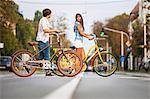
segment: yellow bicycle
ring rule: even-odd
[[[118,63],[114,55],[109,52],[105,50],[102,50],[98,47],[97,42],[97,41],[101,39],[102,38],[97,38],[95,35],[94,38],[95,45],[91,47],[86,56],[84,60],[84,63],[87,65],[91,60],[91,63],[90,63],[93,68],[94,71],[99,75],[105,77],[112,75],[117,69],[118,65]]]

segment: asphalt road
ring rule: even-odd
[[[73,97],[73,99],[150,99],[150,78],[140,77],[136,77],[124,75],[113,75],[109,77],[99,77],[95,74],[94,74],[88,73],[90,74],[86,74],[85,77],[83,77]]]
[[[55,76],[47,77],[46,76],[42,74],[38,74],[27,78],[21,78],[11,73],[9,74],[0,74],[0,99],[150,99],[150,78],[148,77],[141,77],[133,76],[129,75],[115,74],[109,77],[101,77],[97,75],[94,73],[88,72],[85,73],[75,77],[70,78],[68,77],[59,77]]]

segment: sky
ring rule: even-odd
[[[68,34],[68,38],[73,42],[74,33],[73,32],[73,27],[75,19],[75,14],[77,13],[81,13],[83,17],[84,20],[85,30],[86,33],[91,33],[91,25],[92,25],[94,21],[100,21],[105,23],[107,19],[109,19],[115,16],[120,14],[125,13],[129,14],[139,0],[31,0],[14,0],[19,6],[19,11],[23,14],[24,18],[33,19],[35,11],[38,10],[42,11],[43,9],[47,8],[51,9],[53,13],[53,17],[58,16],[65,16],[67,19],[67,23],[69,27]],[[89,44],[89,41],[85,39],[84,41],[86,46],[87,41]],[[87,47],[84,48],[88,49]]]

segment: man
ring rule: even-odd
[[[39,22],[38,31],[36,39],[38,42],[38,47],[39,51],[47,46],[48,46],[49,42],[49,34],[53,33],[54,32],[59,32],[59,30],[55,29],[51,29],[50,27],[49,18],[51,17],[51,13],[52,13],[50,9],[47,8],[42,11],[43,15],[43,16],[40,20]],[[47,47],[47,48],[40,52],[39,60],[43,60],[41,59],[48,60],[49,62],[50,58],[50,47]]]

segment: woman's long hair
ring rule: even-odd
[[[79,13],[77,13],[75,17],[76,19],[76,21],[78,21],[77,18],[79,15],[81,17],[81,21],[79,22],[82,26],[82,27],[84,31],[84,24],[82,15]]]

